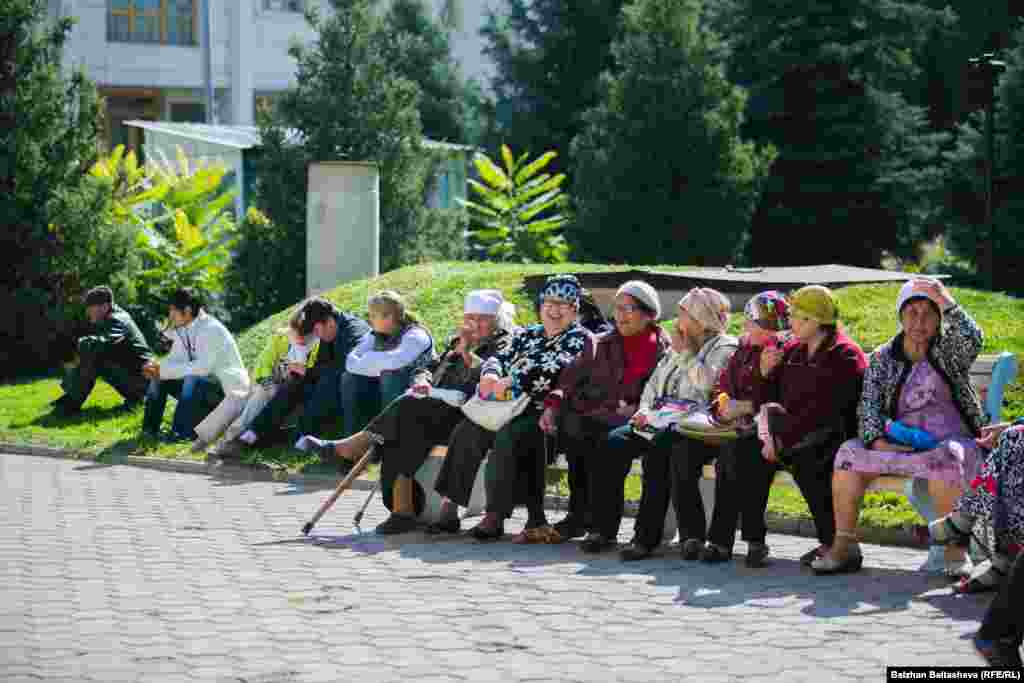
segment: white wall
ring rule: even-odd
[[[220,123],[252,125],[254,116],[254,93],[284,90],[294,83],[295,63],[286,53],[292,36],[308,43],[316,37],[299,13],[263,10],[263,0],[209,0],[211,5],[212,69],[215,88],[230,91],[229,119]],[[99,86],[145,88],[204,88],[200,32],[202,19],[197,18],[197,45],[181,46],[107,42],[107,0],[51,0],[51,12],[79,17],[65,49],[65,65],[82,67]],[[463,0],[463,27],[452,34],[453,51],[465,77],[476,77],[486,87],[495,69],[483,53],[484,42],[478,31],[485,23],[487,7],[500,7],[498,0]],[[426,0],[436,17],[442,0]]]
[[[231,98],[231,120],[222,123],[252,124],[253,115],[253,91],[281,91],[294,83],[295,64],[286,52],[292,35],[309,42],[314,36],[300,14],[262,10],[262,0],[211,0],[212,70],[215,88],[230,90],[235,84],[234,74],[243,74],[240,92]],[[203,65],[198,32],[202,26],[201,17],[197,22],[197,44],[193,46],[156,45],[151,44],[108,42],[106,33],[107,15],[107,0],[64,0],[61,12],[78,18],[65,50],[65,64],[84,67],[89,76],[103,87],[204,88]]]

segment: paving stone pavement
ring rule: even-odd
[[[882,681],[886,665],[979,665],[969,642],[987,603],[985,596],[954,597],[943,580],[916,572],[926,553],[912,549],[865,546],[866,570],[849,577],[814,577],[795,560],[812,545],[810,539],[770,535],[775,562],[769,568],[751,571],[738,562],[712,566],[680,561],[674,546],[652,561],[622,564],[615,554],[585,555],[575,545],[525,546],[419,534],[382,538],[368,532],[387,514],[378,501],[369,506],[361,535],[350,524],[365,492],[347,493],[307,539],[298,532],[329,490],[270,482],[254,482],[18,455],[0,455],[0,681],[246,682],[521,681]],[[633,521],[626,519],[619,540],[628,541]],[[507,524],[508,532],[522,528],[520,517]]]

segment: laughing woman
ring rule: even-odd
[[[581,285],[573,275],[560,275],[549,278],[540,294],[540,323],[522,330],[483,365],[478,392],[483,396],[522,395],[525,391],[531,398],[526,410],[494,433],[466,419],[456,427],[449,442],[449,450],[434,488],[447,499],[446,514],[451,517],[458,505],[467,506],[479,465],[493,444],[488,464],[487,515],[471,533],[480,540],[495,539],[503,534],[503,523],[518,502],[524,484],[529,515],[528,529],[517,541],[543,540],[543,533],[552,531],[547,523],[543,507],[546,464],[539,421],[545,397],[556,385],[562,370],[571,364],[583,350],[590,335],[577,321]],[[518,480],[521,469],[524,481]]]

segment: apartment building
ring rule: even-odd
[[[125,125],[126,120],[198,122],[206,120],[204,68],[202,45],[201,0],[50,0],[50,15],[78,17],[64,53],[65,64],[81,66],[96,83],[107,102],[107,139],[111,145],[122,143],[137,149],[141,146],[142,129]],[[257,106],[294,83],[295,66],[287,51],[291,40],[311,41],[315,36],[303,18],[304,3],[318,0],[210,0],[211,69],[215,95],[214,115],[218,123],[246,126],[254,124]],[[460,17],[452,31],[453,52],[462,65],[463,74],[487,81],[494,68],[483,55],[479,29],[485,21],[489,0],[465,0],[459,4]],[[436,15],[445,0],[426,0]]]

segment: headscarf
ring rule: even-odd
[[[789,328],[790,305],[779,291],[769,290],[760,293],[751,298],[746,304],[744,310],[745,317],[749,320],[757,323],[766,330],[781,331]]]
[[[659,296],[653,286],[643,281],[637,280],[633,280],[625,283],[617,290],[616,297],[623,294],[631,296],[652,312],[655,319],[661,318],[661,309]]]
[[[716,290],[708,288],[693,288],[679,302],[679,307],[683,309],[692,317],[702,324],[704,328],[718,334],[724,333],[728,324],[728,318],[731,307],[728,298]]]
[[[502,293],[498,290],[476,290],[469,293],[466,297],[464,308],[464,312],[469,314],[492,315],[496,317],[498,328],[507,331],[512,331],[515,327],[515,307],[512,303],[505,301]]]
[[[832,291],[825,287],[818,285],[810,285],[800,289],[791,297],[790,306],[790,317],[799,317],[808,319],[823,325],[835,325],[838,319],[839,311],[838,303]]]
[[[578,308],[581,289],[581,285],[578,279],[574,275],[568,274],[551,276],[546,282],[539,295],[539,301],[543,302],[544,298],[556,298],[571,303]]]
[[[932,298],[931,292],[923,289],[919,289],[915,280],[909,280],[902,286],[898,295],[896,307],[898,318],[901,318],[903,309],[906,304],[914,300],[923,299],[931,302],[935,309],[941,320],[942,314],[942,303]]]

